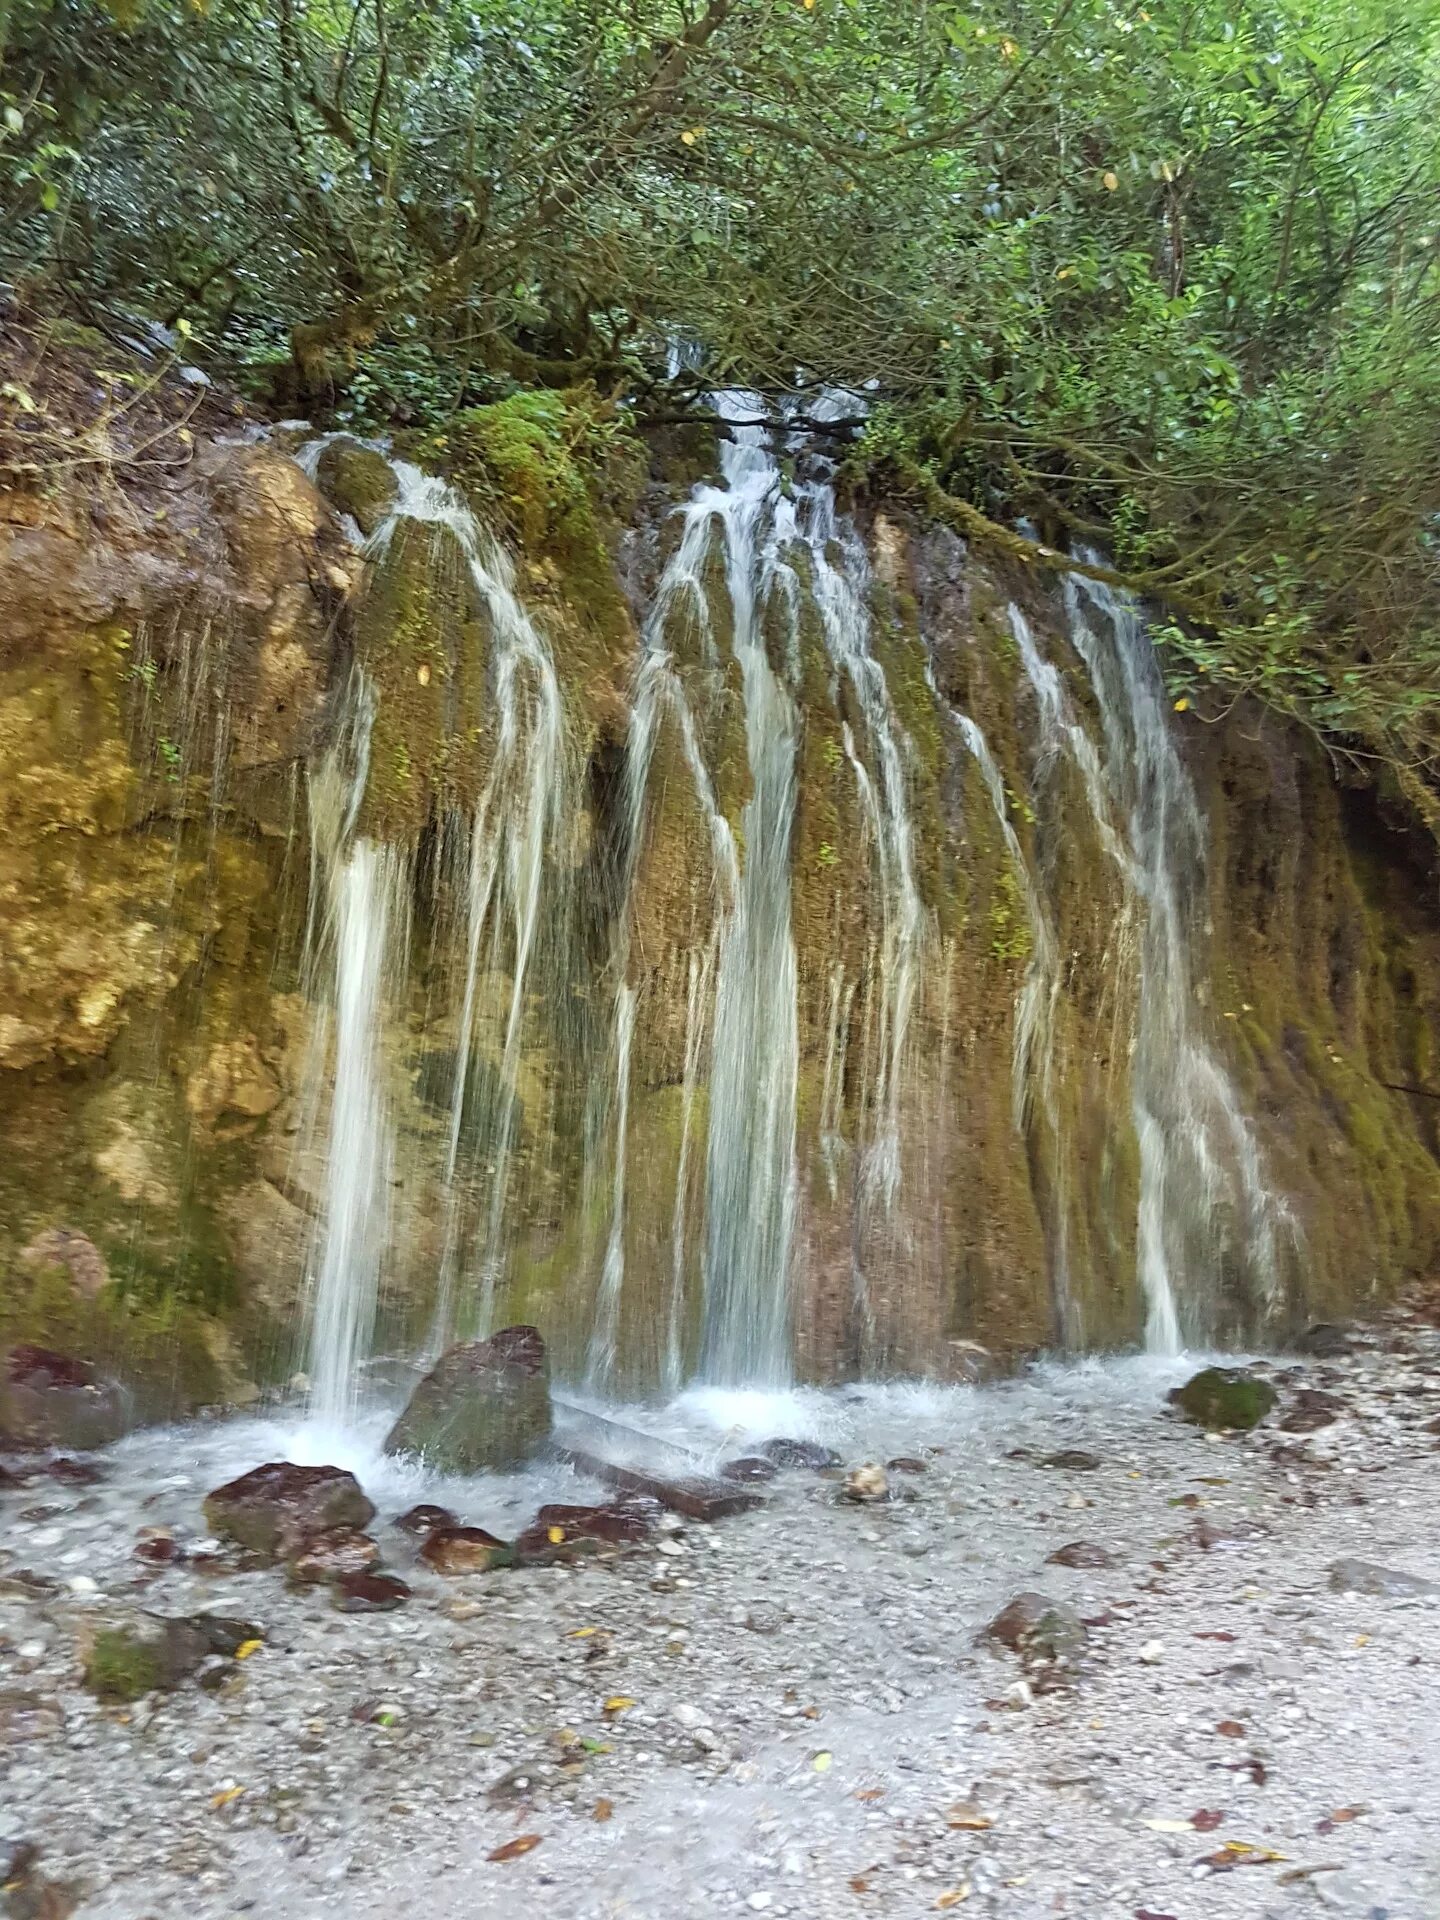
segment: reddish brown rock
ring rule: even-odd
[[[1096,1544],[1083,1541],[1076,1541],[1060,1547],[1047,1557],[1047,1563],[1082,1569],[1106,1569],[1116,1565],[1116,1557],[1106,1549]]]
[[[460,1524],[458,1516],[448,1509],[438,1505],[422,1503],[414,1506],[396,1518],[392,1524],[398,1529],[422,1538],[438,1529],[455,1527]]]
[[[287,1560],[287,1569],[290,1580],[297,1585],[321,1584],[373,1569],[380,1560],[379,1546],[369,1535],[355,1528],[339,1527],[308,1535]]]
[[[395,1610],[410,1598],[410,1589],[404,1581],[393,1575],[361,1570],[344,1574],[332,1582],[332,1603],[338,1611],[345,1613],[371,1613]]]
[[[488,1571],[499,1565],[509,1564],[512,1554],[510,1545],[480,1528],[456,1526],[435,1529],[427,1537],[420,1551],[420,1559],[435,1571],[446,1576],[457,1576]]]
[[[364,1529],[376,1511],[351,1473],[332,1466],[304,1466],[273,1461],[213,1491],[204,1502],[205,1519],[213,1534],[234,1540],[267,1560],[283,1558],[309,1536],[337,1528]]]

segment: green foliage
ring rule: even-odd
[[[710,0],[454,0],[403,10],[391,0],[320,0],[257,11],[234,0],[11,0],[0,88],[0,268],[32,295],[191,324],[198,350],[280,404],[358,426],[406,425],[449,441],[519,531],[570,512],[574,459],[591,460],[543,390],[592,384],[591,433],[614,401],[663,418],[720,382],[768,395],[806,378],[870,389],[872,415],[853,469],[955,509],[966,537],[995,540],[1028,515],[1053,548],[1093,542],[1172,616],[1175,689],[1252,690],[1419,777],[1431,773],[1440,735],[1440,288],[1439,30],[1434,9],[1388,0],[1200,0],[1182,9],[1109,0]],[[672,367],[676,339],[704,342],[704,374]]]
[[[163,1661],[156,1647],[129,1628],[103,1628],[97,1632],[85,1671],[86,1684],[105,1704],[130,1704],[162,1686],[165,1678]]]

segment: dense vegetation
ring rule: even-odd
[[[717,381],[771,394],[811,381],[870,385],[871,420],[856,458],[976,536],[1036,557],[1007,530],[1028,514],[1051,542],[1093,542],[1173,612],[1174,673],[1259,691],[1392,767],[1427,807],[1440,757],[1440,140],[1440,18],[1423,0],[493,0],[275,0],[7,0],[0,0],[0,268],[33,306],[115,327],[117,315],[187,330],[193,355],[289,410],[426,425],[521,387],[588,383],[645,422],[694,411]],[[680,337],[704,343],[704,372],[674,371]]]

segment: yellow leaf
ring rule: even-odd
[[[1190,698],[1182,696],[1174,702],[1174,711],[1179,712],[1184,712],[1190,709],[1191,703]]]
[[[704,131],[703,127],[695,127],[682,132],[680,136],[682,143],[688,146],[694,146],[703,135]]]
[[[211,1799],[212,1810],[218,1810],[232,1803],[242,1796],[246,1790],[244,1786],[236,1786],[214,1793]]]
[[[624,1713],[636,1705],[635,1699],[627,1696],[613,1696],[604,1702],[603,1710],[605,1714],[614,1716]]]
[[[820,1751],[815,1754],[812,1761],[812,1766],[815,1771],[821,1773],[827,1772],[832,1765],[833,1755],[828,1751]]]
[[[1007,59],[1015,57],[1018,52],[1018,45],[1008,37],[1001,40],[1001,52]]]
[[[1071,265],[1058,270],[1056,276],[1058,280],[1066,280],[1074,275],[1075,269]]]
[[[1112,171],[1106,171],[1102,177],[1103,185],[1107,191],[1117,191],[1119,183],[1118,175]]]
[[[968,1883],[962,1883],[960,1886],[943,1894],[935,1901],[936,1910],[952,1910],[970,1898],[971,1889]]]
[[[600,1630],[591,1624],[570,1631],[566,1637],[579,1638],[586,1638],[594,1635]]]
[[[813,11],[815,6],[816,0],[801,0],[806,11]]]
[[[553,1524],[547,1530],[547,1538],[551,1544],[560,1544],[565,1540],[564,1528]]]
[[[263,1641],[259,1638],[250,1638],[240,1643],[235,1652],[234,1657],[238,1662],[247,1659],[263,1646]]]

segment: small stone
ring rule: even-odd
[[[1100,1545],[1084,1541],[1076,1541],[1060,1547],[1047,1557],[1047,1563],[1080,1569],[1105,1569],[1117,1565],[1116,1556]]]
[[[411,1590],[405,1582],[394,1575],[364,1571],[344,1573],[332,1581],[332,1603],[338,1612],[350,1614],[388,1612],[400,1607],[409,1599]]]
[[[459,1526],[438,1528],[428,1535],[420,1551],[420,1558],[435,1571],[447,1577],[486,1572],[499,1565],[509,1564],[513,1556],[510,1545],[480,1528]]]
[[[842,1498],[852,1502],[869,1504],[883,1502],[889,1498],[889,1486],[885,1473],[875,1464],[865,1464],[853,1470],[846,1479],[842,1492]]]
[[[886,1471],[911,1475],[923,1474],[929,1471],[927,1463],[923,1460],[913,1456],[898,1456],[886,1462]]]
[[[460,1525],[458,1516],[448,1509],[438,1505],[423,1503],[413,1506],[394,1520],[393,1525],[398,1529],[416,1536],[423,1537],[440,1528],[448,1528]]]
[[[135,1557],[156,1565],[171,1564],[181,1557],[181,1550],[174,1534],[167,1528],[147,1527],[140,1530],[133,1551]]]
[[[1087,1640],[1086,1630],[1075,1610],[1036,1591],[1025,1591],[1015,1596],[984,1630],[983,1636],[1009,1648],[1026,1659],[1071,1660],[1084,1650]]]
[[[1292,1405],[1276,1424],[1284,1431],[1305,1433],[1319,1430],[1334,1423],[1345,1410],[1345,1403],[1335,1395],[1316,1388],[1306,1388],[1299,1391]]]
[[[1039,1464],[1046,1467],[1071,1471],[1092,1471],[1100,1468],[1104,1463],[1099,1456],[1079,1449],[1066,1449],[1043,1456]]]
[[[743,1625],[750,1631],[764,1635],[771,1635],[781,1630],[785,1619],[784,1609],[771,1603],[762,1602],[752,1605],[743,1615]]]
[[[1138,1651],[1138,1658],[1142,1663],[1152,1665],[1161,1663],[1165,1657],[1166,1649],[1163,1643],[1157,1640],[1152,1640],[1143,1644]]]
[[[1330,1569],[1330,1587],[1337,1591],[1381,1597],[1416,1598],[1440,1596],[1440,1583],[1402,1570],[1390,1569],[1351,1557],[1334,1562]]]
[[[58,1702],[34,1692],[17,1689],[0,1690],[0,1746],[21,1746],[33,1739],[41,1739],[60,1732],[64,1724],[63,1714]]]

